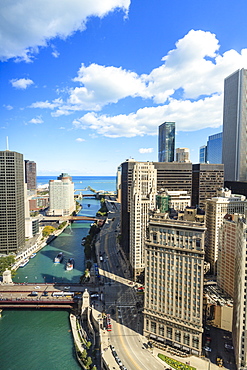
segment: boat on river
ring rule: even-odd
[[[74,259],[73,258],[69,258],[66,265],[66,270],[68,271],[73,270],[74,266]]]
[[[36,255],[36,253],[33,253],[30,257],[31,259],[35,257]]]
[[[63,259],[63,253],[61,252],[60,251],[56,257],[55,256],[54,263],[61,263]]]
[[[24,259],[23,262],[18,266],[20,267],[24,267],[28,264],[29,260],[30,259]]]

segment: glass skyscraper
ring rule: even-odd
[[[224,84],[224,99],[223,122],[223,133],[222,156],[222,163],[224,164],[225,174],[225,181],[247,181],[247,106],[246,102],[247,96],[247,69],[242,69],[236,71],[225,79]]]
[[[174,161],[175,141],[175,122],[165,122],[159,126],[159,132],[158,161],[161,162],[172,162]]]
[[[222,138],[223,134],[222,132],[210,136],[208,137],[207,146],[207,163],[212,164],[221,164],[222,162]]]

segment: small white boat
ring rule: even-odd
[[[55,258],[54,261],[54,263],[58,263],[62,262],[63,258],[63,253],[61,252],[59,253],[58,254]]]
[[[38,254],[34,253],[30,256],[31,259],[35,257],[35,256]]]
[[[23,262],[18,266],[20,267],[24,267],[28,264],[29,260],[30,259],[24,259]]]

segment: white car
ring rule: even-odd
[[[210,347],[204,346],[206,347],[203,347],[204,350],[208,352],[211,352],[212,351]]]

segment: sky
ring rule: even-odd
[[[199,1],[193,0],[181,1],[151,0],[2,0],[0,7],[0,107],[1,111],[0,132],[0,150],[9,149],[23,154],[24,158],[37,162],[37,175],[58,175],[63,172],[81,176],[100,175],[115,175],[118,166],[128,158],[133,158],[137,161],[158,161],[158,126],[166,121],[174,121],[176,125],[176,136],[175,147],[185,147],[190,149],[190,158],[193,163],[199,163],[199,147],[206,144],[208,136],[222,131],[223,99],[224,79],[239,68],[247,68],[247,1],[211,0]]]

